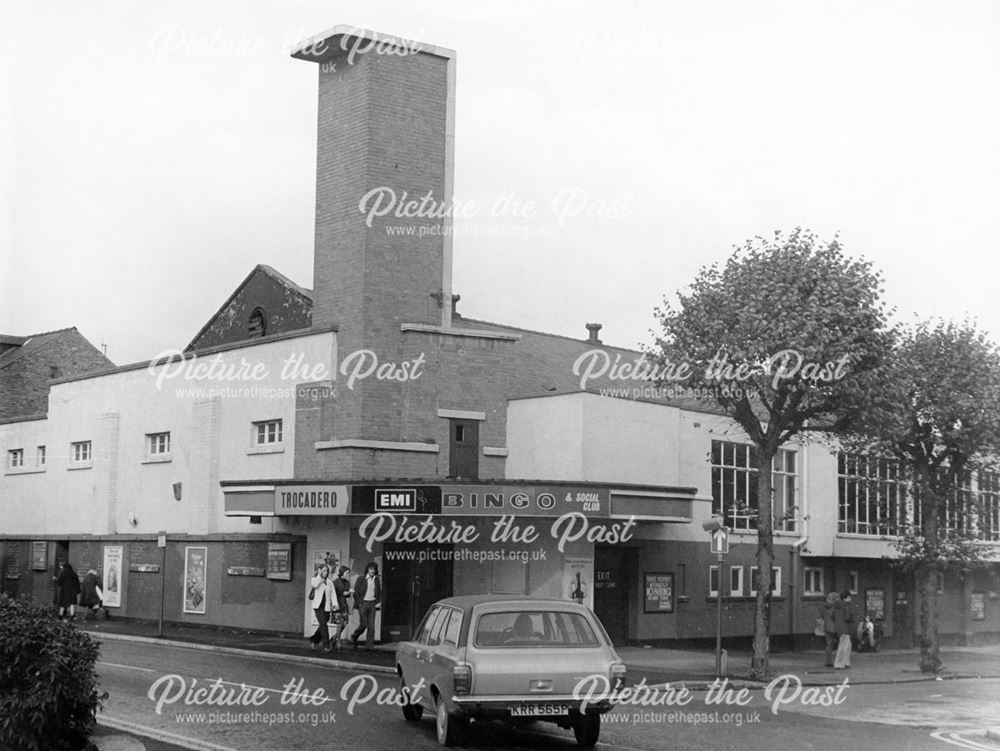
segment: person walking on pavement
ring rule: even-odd
[[[75,609],[81,589],[80,580],[76,572],[68,562],[60,563],[60,570],[55,580],[57,592],[58,617],[61,619],[68,616],[70,620],[75,619]]]
[[[845,589],[841,594],[839,599],[834,606],[834,616],[835,628],[839,641],[834,663],[834,669],[846,669],[850,667],[850,659],[852,646],[851,637],[854,619],[853,608],[851,604],[851,593]]]
[[[378,565],[374,561],[368,563],[364,575],[359,577],[354,588],[354,606],[359,610],[360,624],[352,635],[353,648],[357,651],[360,635],[366,632],[366,649],[370,651],[374,646],[375,612],[381,602],[381,582],[378,570]]]
[[[103,605],[103,594],[99,585],[98,572],[92,568],[88,570],[83,579],[81,588],[80,605],[83,608],[92,613],[100,609]]]
[[[825,667],[834,667],[834,652],[838,642],[834,615],[835,611],[835,605],[840,599],[840,595],[836,592],[830,592],[827,596],[821,614],[825,639]]]
[[[321,642],[325,651],[330,652],[330,639],[328,627],[330,616],[336,606],[336,596],[332,581],[329,576],[330,569],[325,564],[319,568],[316,576],[314,576],[311,583],[312,588],[311,605],[313,607],[319,626],[310,638],[312,650],[315,650]]]
[[[350,608],[348,600],[352,595],[350,582],[351,572],[349,566],[340,566],[337,577],[334,581],[334,587],[337,604],[337,608],[333,614],[333,618],[336,629],[333,644],[338,653],[342,652],[341,635],[347,628],[350,612]]]

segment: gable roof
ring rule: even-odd
[[[0,370],[1,370],[46,346],[49,343],[58,339],[69,332],[77,332],[76,326],[62,329],[35,334],[25,337],[21,337],[6,335],[0,335],[0,342],[19,345],[0,354]]]
[[[311,304],[313,297],[312,291],[299,285],[270,266],[263,264],[258,264],[250,272],[189,342],[184,351],[189,351],[193,349],[196,342],[209,330],[212,325],[241,293],[255,276],[262,274],[270,278],[294,294],[299,296]]]

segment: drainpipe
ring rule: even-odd
[[[808,523],[809,517],[807,505],[808,489],[809,442],[807,437],[803,435],[802,468],[800,502],[801,537],[792,544],[790,552],[790,567],[791,571],[789,591],[789,615],[790,637],[794,649],[794,636],[796,632],[798,599],[797,594],[801,578],[800,573],[801,565],[801,551],[808,540]]]

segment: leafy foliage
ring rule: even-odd
[[[914,504],[911,514],[897,520],[895,545],[903,565],[916,573],[923,596],[921,615],[921,668],[927,672],[940,671],[937,638],[937,581],[949,568],[959,570],[983,564],[987,550],[980,542],[976,522],[982,519],[972,493],[964,489],[973,473],[996,469],[1000,448],[1000,351],[971,322],[922,322],[904,334],[880,377],[877,396],[844,442],[852,451],[893,458],[901,463],[912,482]]]
[[[744,430],[757,449],[757,563],[761,578],[755,609],[752,677],[763,678],[768,672],[773,536],[772,461],[781,445],[806,428],[841,431],[861,415],[893,339],[881,300],[881,279],[869,262],[846,257],[837,239],[823,245],[810,231],[798,228],[786,236],[777,231],[772,239],[756,238],[735,251],[722,268],[717,265],[702,269],[676,308],[668,300],[655,312],[660,326],[654,349],[647,354],[663,373],[675,372],[685,362],[688,385],[706,394]]]
[[[31,751],[55,751],[82,747],[95,722],[95,714],[106,694],[99,693],[95,667],[100,648],[88,635],[70,623],[56,620],[48,610],[0,594],[0,747]]]

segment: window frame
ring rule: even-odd
[[[158,459],[162,460],[170,457],[172,450],[172,440],[171,431],[160,431],[162,432],[145,433],[146,455],[148,459]]]
[[[729,567],[729,597],[743,597],[745,581],[744,576],[744,567],[741,565]],[[737,574],[737,584],[734,588],[733,581],[733,574]]]
[[[712,512],[722,517],[727,527],[737,532],[756,532],[759,503],[757,497],[757,470],[756,465],[757,447],[750,443],[715,439],[711,441],[710,457]],[[772,514],[775,532],[796,533],[797,521],[792,511],[797,508],[800,494],[798,448],[779,448],[771,463],[772,481]]]
[[[825,592],[825,569],[822,567],[816,567],[806,566],[803,570],[804,575],[803,592],[803,596],[823,596]],[[818,587],[814,588],[810,587],[810,574],[818,574]]]
[[[7,469],[9,470],[24,469],[24,448],[18,448],[16,449],[8,449],[7,454]]]
[[[70,465],[83,466],[91,464],[93,460],[93,449],[91,440],[83,440],[81,441],[72,441],[70,444]]]
[[[772,566],[772,585],[771,594],[772,598],[781,596],[782,575],[780,566]],[[757,590],[754,585],[754,573],[759,570],[758,566],[754,565],[750,567],[750,596],[755,597],[757,594]]]
[[[252,421],[252,440],[254,448],[268,448],[277,447],[283,445],[284,431],[282,418],[273,418],[269,419]],[[272,431],[269,430],[269,425],[277,428]]]

